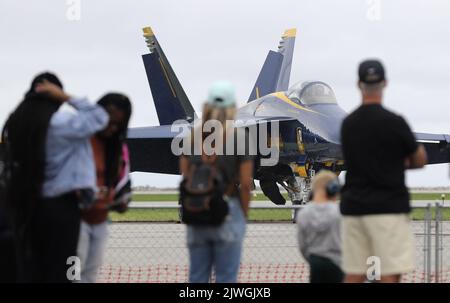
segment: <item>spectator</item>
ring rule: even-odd
[[[399,282],[402,274],[414,269],[414,245],[409,216],[410,208],[408,191],[405,185],[404,174],[405,169],[423,167],[426,163],[426,153],[423,145],[418,144],[408,125],[402,117],[392,113],[382,106],[383,91],[386,86],[385,72],[381,63],[376,60],[366,60],[359,65],[359,85],[362,95],[362,105],[353,112],[344,120],[341,131],[342,148],[347,170],[345,186],[343,187],[340,207],[343,218],[342,224],[343,246],[343,269],[346,274],[345,282],[362,282],[366,281],[367,261],[370,256],[378,257],[381,263],[380,282]]]
[[[89,138],[96,132],[105,127],[108,121],[108,115],[101,107],[89,104],[85,99],[72,98],[64,92],[62,84],[54,74],[44,73],[34,79],[25,99],[11,115],[7,123],[8,139],[11,144],[14,166],[11,187],[11,201],[14,212],[14,225],[19,264],[18,273],[20,282],[69,282],[67,275],[68,265],[66,264],[68,257],[76,256],[80,220],[79,203],[91,201],[95,188],[95,176],[92,150],[89,144]],[[60,105],[66,101],[75,109],[75,113],[59,110]]]
[[[340,217],[339,207],[337,203],[337,197],[340,190],[340,186],[336,175],[329,171],[321,171],[312,179],[312,202],[308,204],[305,208],[298,212],[297,220],[298,230],[298,240],[301,252],[303,256],[309,264],[310,270],[310,283],[342,283],[344,275],[341,269]]]
[[[246,226],[246,219],[249,205],[253,174],[253,159],[248,155],[237,156],[236,153],[231,155],[224,155],[225,147],[216,145],[214,153],[207,155],[205,150],[199,149],[202,155],[181,155],[180,160],[180,169],[185,181],[200,184],[202,180],[196,179],[196,175],[190,179],[197,165],[208,165],[218,171],[219,179],[223,181],[224,191],[212,197],[211,204],[207,203],[209,210],[225,200],[228,209],[228,213],[222,222],[217,225],[187,223],[187,243],[190,261],[189,282],[194,283],[206,283],[210,280],[213,267],[216,275],[216,283],[236,283],[239,269],[242,247]],[[230,83],[218,82],[211,88],[207,102],[204,107],[201,126],[193,131],[192,138],[201,138],[193,143],[198,144],[203,143],[208,133],[204,127],[205,122],[214,120],[220,122],[223,138],[228,138],[235,135],[233,128],[226,122],[234,119],[235,111],[235,99],[234,90]],[[213,191],[218,191],[220,186],[215,181]],[[182,193],[186,182],[182,181],[181,186]],[[182,220],[187,220],[186,214]],[[199,135],[195,137],[194,133]]]
[[[61,87],[61,83],[57,77],[49,73],[44,73],[37,76],[32,82],[31,87],[26,93],[24,99],[9,117],[4,126],[3,136],[4,142],[8,144],[10,157],[9,157],[11,172],[11,179],[8,185],[8,200],[4,210],[9,208],[13,231],[17,266],[16,270],[17,282],[30,282],[32,278],[31,242],[33,230],[31,226],[32,217],[40,199],[44,180],[45,160],[45,140],[51,116],[56,112],[61,104],[61,101],[36,92],[36,87],[44,81],[49,81]]]
[[[128,150],[125,142],[127,133],[128,124],[132,110],[130,101],[125,95],[110,93],[101,98],[98,104],[108,112],[110,118],[107,128],[99,132],[91,138],[91,144],[93,149],[97,176],[97,185],[100,190],[96,198],[95,204],[90,208],[82,211],[82,217],[78,247],[78,255],[81,261],[81,282],[88,283],[96,282],[97,274],[102,262],[106,248],[108,235],[108,213],[111,208],[124,213],[131,198],[131,186],[128,175],[129,169]],[[127,183],[126,188],[122,187]]]
[[[16,262],[15,253],[14,236],[12,226],[12,222],[11,211],[8,204],[8,192],[10,180],[10,163],[9,158],[10,158],[8,145],[7,142],[7,133],[6,128],[2,130],[0,142],[0,251],[2,255],[0,259],[0,283],[11,283],[16,281]]]

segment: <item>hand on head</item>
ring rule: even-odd
[[[46,94],[52,98],[60,102],[64,102],[70,99],[70,96],[65,93],[62,88],[57,85],[52,83],[47,80],[43,80],[43,81],[37,84],[35,88],[35,92],[37,93],[41,93]]]

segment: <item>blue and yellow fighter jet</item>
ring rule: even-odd
[[[290,74],[296,33],[296,29],[289,29],[284,32],[277,51],[269,51],[246,105],[238,109],[236,119],[241,121],[250,120],[255,124],[279,121],[279,163],[273,166],[256,166],[254,178],[259,180],[262,191],[274,204],[282,205],[287,202],[280,192],[278,184],[286,189],[293,204],[299,204],[308,202],[311,178],[317,170],[326,169],[339,173],[345,169],[340,143],[340,127],[346,113],[338,104],[332,88],[324,82],[319,81],[299,83],[289,87]],[[129,129],[128,140],[131,157],[131,171],[171,174],[179,174],[178,160],[171,150],[171,141],[178,133],[171,131],[171,125],[175,120],[183,119],[191,123],[197,118],[195,111],[178,80],[151,28],[147,27],[142,30],[150,53],[142,56],[160,125],[140,128]],[[449,162],[450,135],[415,133],[417,140],[425,145],[428,155],[429,164],[444,163]]]

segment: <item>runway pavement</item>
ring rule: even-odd
[[[174,207],[178,205],[178,201],[143,201],[141,202],[134,202],[130,203],[130,208],[155,208],[162,207],[160,208],[169,207]],[[442,204],[442,201],[432,200],[411,200],[411,205],[416,208],[423,208],[430,204],[434,206],[436,202]],[[268,200],[264,200],[260,201],[252,201],[251,204],[252,206],[261,207],[276,207],[278,206]],[[444,204],[445,207],[450,207],[450,201],[445,201]],[[292,206],[291,202],[287,202],[285,206]]]
[[[170,223],[113,223],[110,227],[110,236],[106,255],[101,277],[101,281],[135,281],[139,282],[160,281],[161,269],[165,270],[165,275],[173,275],[175,270],[177,275],[165,281],[182,282],[186,277],[186,272],[180,273],[178,269],[186,271],[188,263],[188,253],[186,247],[186,226],[182,224]],[[246,276],[246,281],[268,281],[279,278],[282,274],[287,280],[282,280],[289,282],[299,282],[304,280],[307,267],[299,252],[296,236],[296,225],[291,223],[249,223],[247,229],[244,244],[242,263]],[[416,241],[416,273],[409,276],[408,281],[419,282],[424,269],[424,221],[414,221],[412,224]],[[448,256],[450,248],[450,222],[446,222],[443,240],[445,256]],[[449,258],[445,257],[444,268],[449,268],[450,264]],[[124,271],[128,276],[128,280],[124,280]],[[302,270],[301,276],[297,275]],[[159,273],[155,273],[156,268]],[[291,278],[286,278],[289,274]],[[145,274],[145,278],[141,277]],[[265,274],[265,278],[261,277]]]

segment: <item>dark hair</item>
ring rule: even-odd
[[[125,114],[125,118],[117,133],[112,136],[112,137],[104,139],[105,143],[105,185],[108,187],[113,187],[118,182],[119,168],[123,143],[126,139],[129,120],[132,112],[132,106],[130,101],[127,96],[119,93],[108,93],[101,98],[97,103],[101,106],[105,108],[110,106],[114,106]]]
[[[44,94],[35,92],[36,85],[44,80],[54,83],[62,88],[62,84],[56,75],[46,72],[38,75],[33,79],[32,83],[23,100],[9,117],[4,127],[4,131],[11,149],[12,159],[14,166],[11,182],[11,189],[9,199],[9,203],[15,213],[16,220],[20,223],[26,224],[29,220],[40,198],[45,174],[45,148],[47,132],[49,123],[52,116],[60,107],[61,103]]]
[[[45,80],[46,80],[58,86],[62,89],[63,89],[63,85],[56,75],[53,74],[49,72],[43,72],[35,77],[32,81],[30,89],[29,89],[25,95],[25,98],[30,97],[38,93],[35,92],[35,87],[36,89],[37,84],[41,83]]]

